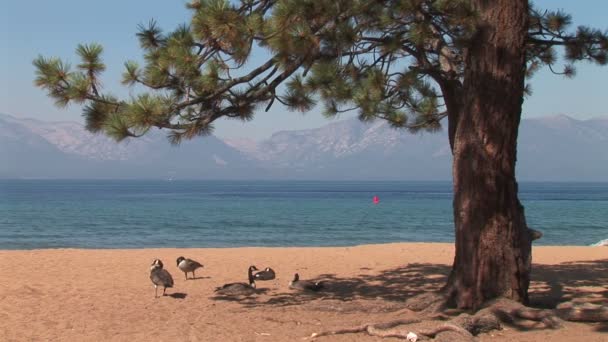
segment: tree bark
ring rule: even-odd
[[[464,98],[456,119],[453,147],[454,213],[456,234],[456,252],[452,271],[445,289],[450,303],[460,308],[479,308],[481,304],[490,299],[504,297],[527,304],[531,265],[531,238],[526,225],[523,207],[518,198],[518,187],[515,177],[516,147],[524,90],[525,64],[525,40],[527,32],[528,0],[472,0],[479,14],[479,23],[476,33],[467,49],[463,85]]]
[[[436,80],[440,87],[448,113],[448,137],[451,150],[454,151],[454,144],[456,129],[458,121],[458,116],[463,106],[462,105],[463,98],[462,85],[460,81],[455,79],[451,80],[442,79]]]

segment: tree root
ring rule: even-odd
[[[313,339],[325,336],[329,336],[341,334],[358,333],[364,332],[371,336],[380,337],[393,337],[406,339],[411,332],[411,330],[398,326],[406,324],[420,323],[420,320],[413,319],[411,320],[398,320],[377,324],[366,324],[355,327],[317,333],[313,333],[309,338]],[[449,323],[445,323],[432,328],[424,328],[416,329],[417,340],[428,339],[432,339],[445,332],[454,332],[461,336],[465,341],[472,340],[473,336],[470,332],[460,326]]]
[[[471,315],[463,313],[446,321],[439,321],[450,317],[445,314],[437,313],[437,309],[446,306],[437,304],[437,295],[432,296],[425,294],[408,305],[411,310],[420,309],[419,303],[425,300],[430,310],[420,310],[421,319],[404,319],[375,324],[369,323],[354,327],[316,333],[312,334],[309,338],[313,339],[324,336],[354,333],[366,333],[371,336],[382,337],[394,337],[406,339],[411,332],[415,333],[418,340],[427,339],[434,339],[438,341],[473,341],[473,337],[479,334],[502,329],[502,324],[540,328],[558,329],[562,326],[563,320],[591,322],[608,321],[608,308],[600,305],[588,304],[577,304],[570,302],[560,304],[555,310],[537,309],[526,307],[520,303],[505,299],[498,299],[490,302],[482,309]]]
[[[405,302],[405,307],[411,310],[419,312],[426,313],[436,314],[442,312],[446,309],[446,297],[442,293],[438,292],[426,292],[410,298]]]
[[[520,303],[506,299],[498,299],[487,304],[485,309],[480,310],[480,312],[487,312],[496,316],[501,322],[513,325],[521,325],[526,322],[536,322],[542,324],[542,328],[556,329],[562,326],[562,320],[551,310],[536,309],[527,307]]]
[[[314,333],[309,337],[313,339],[324,336],[328,336],[333,335],[355,333],[366,332],[373,336],[377,336],[388,337],[388,335],[376,335],[379,334],[383,334],[386,332],[390,333],[391,329],[397,326],[407,324],[418,323],[422,321],[419,319],[402,319],[376,324],[368,323],[358,326],[330,331],[326,331],[318,333]]]
[[[576,304],[572,302],[567,302],[559,304],[555,310],[554,310],[558,316],[565,320],[569,321],[590,322],[608,322],[608,307],[589,303]]]
[[[429,338],[434,338],[440,334],[444,332],[455,332],[463,337],[472,339],[474,335],[462,327],[454,324],[446,323],[432,329],[422,330],[418,331],[417,335]]]

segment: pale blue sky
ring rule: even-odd
[[[34,70],[31,62],[37,55],[56,56],[76,62],[73,50],[78,43],[99,42],[105,47],[104,59],[107,65],[107,70],[104,75],[104,88],[119,94],[128,94],[127,90],[118,84],[123,68],[123,62],[128,59],[138,59],[141,55],[135,35],[137,24],[146,22],[154,17],[163,29],[172,30],[177,24],[189,21],[189,12],[185,8],[186,0],[34,0],[28,1],[0,0],[0,31],[2,46],[0,69],[0,112],[20,117],[29,117],[52,121],[82,121],[79,106],[72,105],[66,109],[57,109],[43,91],[33,86]],[[557,114],[566,114],[580,119],[608,115],[604,102],[608,94],[605,83],[608,79],[608,68],[580,63],[575,79],[568,79],[551,74],[546,70],[539,72],[532,81],[534,94],[524,102],[524,117],[533,117]],[[290,112],[275,104],[269,113],[259,112],[254,121],[246,123],[222,120],[216,124],[216,134],[223,137],[264,138],[276,131],[317,127],[325,124],[329,121],[321,116],[318,109],[304,115]],[[539,0],[534,2],[539,8],[552,9],[562,9],[573,15],[575,25],[583,24],[604,30],[608,29],[608,0]]]

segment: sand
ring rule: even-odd
[[[21,251],[0,251],[0,341],[298,341],[314,332],[345,327],[369,322],[380,322],[404,316],[403,301],[414,294],[437,289],[444,283],[453,257],[453,245],[432,243],[398,243],[349,247],[314,248],[159,249],[105,250],[64,249]],[[598,303],[608,303],[608,247],[535,247],[531,299],[534,305],[551,306],[558,302],[577,298]],[[505,330],[479,336],[479,341],[571,341],[608,341],[608,323],[585,324],[567,322],[564,328],[557,330],[516,329],[510,326]],[[276,280],[257,283],[265,292],[250,298],[227,299],[214,297],[214,288],[227,282],[246,281],[246,268],[253,263],[259,268],[272,266],[278,274]],[[160,258],[175,280],[175,287],[166,291],[169,296],[154,298],[154,289],[149,279],[149,266],[154,258]],[[328,291],[317,295],[304,295],[288,290],[287,284],[296,271],[305,279],[326,279],[330,285]],[[175,259],[181,255],[203,262],[206,268],[198,271],[196,280],[185,280],[182,272],[177,269]],[[323,338],[318,341],[377,341],[381,339],[358,334]]]

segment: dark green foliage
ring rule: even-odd
[[[86,129],[90,131],[95,133],[99,132],[103,130],[106,119],[108,113],[115,111],[115,105],[109,103],[116,102],[116,99],[110,98],[102,98],[101,101],[91,101],[87,103],[84,107],[83,111],[83,115],[85,119],[85,125]]]
[[[530,12],[530,18],[528,60],[528,75],[532,75],[540,66],[547,65],[555,73],[570,77],[575,75],[574,63],[584,60],[603,65],[607,64],[608,48],[608,37],[606,32],[580,26],[573,33],[570,29],[572,22],[571,16],[560,11],[541,11],[533,8]],[[555,66],[561,51],[565,62],[561,71],[556,71]]]
[[[186,5],[192,12],[191,22],[164,33],[154,20],[140,26],[137,35],[144,53],[143,66],[133,61],[125,62],[123,85],[142,85],[148,92],[123,101],[102,93],[99,79],[105,67],[101,59],[102,48],[99,44],[80,45],[75,49],[80,61],[75,70],[57,58],[38,57],[34,62],[37,74],[35,84],[46,90],[60,107],[72,102],[83,103],[87,130],[106,133],[118,140],[143,135],[152,127],[166,128],[173,143],[211,133],[213,121],[223,117],[250,121],[258,108],[268,109],[277,101],[291,109],[304,112],[321,103],[327,117],[355,109],[361,120],[385,119],[394,126],[414,131],[441,129],[440,122],[449,114],[446,96],[460,96],[464,71],[463,54],[480,23],[468,0],[242,0],[238,3],[225,0],[196,0]],[[574,63],[584,60],[606,65],[608,49],[607,33],[583,27],[571,31],[571,16],[561,12],[541,11],[531,8],[527,58],[528,76],[545,65],[555,71],[556,64],[563,64],[563,70],[554,72],[570,76],[575,74]],[[259,65],[251,65],[251,54],[262,48],[272,57]]]

